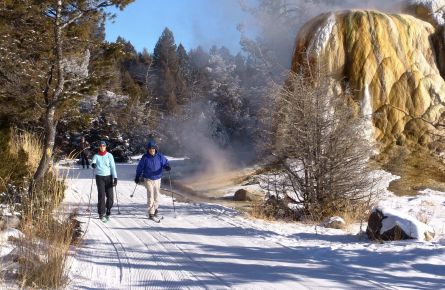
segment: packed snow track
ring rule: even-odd
[[[77,209],[82,226],[86,232],[80,245],[69,260],[70,282],[68,289],[283,289],[343,289],[347,288],[394,289],[416,286],[420,288],[428,287],[437,289],[443,286],[444,278],[438,273],[420,273],[408,264],[400,263],[398,271],[392,273],[378,270],[378,262],[374,267],[368,268],[369,261],[362,261],[361,254],[365,260],[379,246],[361,240],[358,236],[337,232],[324,235],[313,231],[314,227],[291,225],[290,230],[288,225],[251,220],[231,209],[216,204],[204,204],[176,203],[174,212],[171,194],[161,195],[159,212],[165,217],[159,224],[147,219],[146,194],[143,186],[137,186],[134,197],[130,197],[135,187],[134,181],[135,164],[117,164],[118,178],[117,195],[110,220],[105,224],[98,219],[96,204],[97,194],[92,170],[73,168],[66,170],[68,186],[64,207],[67,212]],[[384,253],[390,259],[402,261],[410,256],[409,252],[396,254],[392,252]],[[436,254],[425,249],[425,255]],[[118,214],[117,200],[122,213]],[[400,279],[408,271],[408,278]],[[90,205],[89,200],[91,187],[92,191]],[[443,248],[440,253],[443,259]],[[397,285],[391,282],[397,280]]]

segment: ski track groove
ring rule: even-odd
[[[190,256],[187,252],[182,249],[173,241],[167,237],[159,231],[155,231],[158,237],[154,237],[163,248],[168,252],[172,252],[170,248],[174,248],[181,253],[187,262],[187,268],[195,268],[197,267],[207,273],[215,279],[223,283],[226,287],[231,288],[231,286],[225,281],[219,277],[211,271],[200,262]],[[191,275],[201,284],[203,288],[208,289],[207,285],[202,285],[201,278],[190,272]],[[144,219],[144,223],[150,226],[148,220]],[[220,289],[222,288],[217,288]]]
[[[202,211],[212,215],[217,219],[229,225],[234,227],[241,228],[251,233],[255,233],[257,229],[244,227],[246,226],[241,223],[237,222],[236,223],[234,219],[230,219],[225,216],[223,218],[221,213],[216,214],[213,210],[206,207],[201,204],[198,204]],[[362,280],[364,280],[375,286],[379,289],[400,289],[386,284],[387,283],[369,280],[369,278],[365,276],[361,275]],[[268,242],[274,243],[280,246],[291,250],[295,250],[295,248],[284,244],[278,241],[271,240],[266,237],[255,234],[255,236],[260,238]],[[334,259],[331,263],[336,265],[338,269],[345,273],[349,273],[351,270],[344,266],[344,264]],[[323,248],[317,249],[319,250],[311,251],[318,253],[327,251]],[[314,255],[319,256],[320,254]]]
[[[154,252],[153,255],[156,261],[156,264],[162,266],[166,268],[170,265],[176,265],[179,269],[180,264],[176,262],[177,261],[165,247],[160,247],[162,246],[156,238],[152,234],[147,232],[143,236],[135,235],[132,231],[124,230],[128,235],[132,236],[138,240],[146,249]],[[160,273],[163,279],[166,284],[166,288],[174,288],[174,282],[178,280],[182,281],[191,278],[192,274],[182,270],[174,271],[175,275],[171,274],[169,270],[161,270]],[[156,254],[157,250],[153,250],[153,246],[146,243],[143,239],[145,237],[151,238],[154,242],[154,244],[160,252],[164,253],[165,257],[159,254]],[[133,225],[141,227],[139,223],[133,221]],[[148,279],[145,281],[151,281],[154,279]],[[151,271],[145,271],[149,273],[153,271]],[[124,226],[121,223],[120,226]],[[157,288],[154,285],[153,288]],[[125,224],[128,226],[128,223]],[[152,276],[147,277],[151,278]],[[175,261],[174,262],[169,261]]]
[[[171,251],[172,247],[167,247],[165,241],[160,240],[159,236],[155,236],[155,233],[164,237],[171,244],[185,256],[188,262],[186,263],[193,265],[197,262],[193,259],[169,239],[156,230],[154,225],[159,226],[160,224],[149,221],[144,215],[134,217],[141,219],[147,227],[153,229],[153,231],[142,236],[137,235],[131,231],[125,230],[124,231],[137,239],[147,250],[153,250],[153,245],[150,245],[144,242],[143,238],[146,236],[152,239],[159,250],[163,252],[165,256],[153,253],[153,257],[157,260],[157,264],[166,267],[170,265],[175,265],[179,268],[183,264],[177,260],[179,259],[171,255],[176,251]],[[187,279],[199,282],[200,286],[205,289],[209,288],[205,285],[203,285],[199,277],[192,272],[188,271],[180,270],[176,272],[176,277],[181,281],[187,280]],[[160,273],[164,281],[167,282],[166,288],[175,288],[174,282],[176,282],[168,270],[167,271],[161,270]],[[223,282],[222,280],[213,273],[203,267],[199,267],[203,269],[213,277]],[[130,218],[135,226],[141,227],[140,223],[134,221],[134,218]],[[119,221],[118,225],[123,228],[128,227],[128,223],[123,224]],[[123,201],[129,203],[133,201],[130,199],[125,196]],[[112,221],[117,221],[118,219],[113,218]],[[152,271],[146,271],[149,273],[155,273]],[[149,275],[150,278],[154,275]],[[154,279],[147,279],[150,281]],[[136,271],[137,274],[140,271]],[[155,285],[153,288],[157,288]]]
[[[152,281],[156,279],[157,278],[154,271],[150,271],[148,265],[144,265],[143,270],[139,270],[135,271],[136,275],[138,275],[134,278],[137,278],[140,282],[145,281]],[[139,236],[135,234],[131,231],[125,230],[123,230],[125,233],[136,238],[147,250],[152,250],[143,242],[142,237]],[[131,255],[132,259],[137,260],[143,257],[143,256],[144,255],[135,253]],[[160,274],[163,280],[165,281],[167,280],[163,272],[161,270]],[[123,227],[122,223],[118,223],[120,227]],[[136,261],[134,264],[137,265]],[[133,262],[131,265],[133,267]]]
[[[137,235],[131,231],[123,229],[129,224],[116,218],[112,218],[112,224],[105,224],[91,217],[91,213],[86,211],[91,208],[94,203],[94,198],[92,198],[90,208],[86,205],[82,205],[86,216],[82,216],[83,219],[90,220],[98,227],[114,248],[118,260],[119,274],[119,279],[122,288],[122,282],[126,275],[124,276],[123,259],[119,253],[118,246],[122,249],[128,268],[128,288],[122,289],[131,289],[134,278],[141,278],[151,282],[155,276],[155,271],[146,270],[148,266],[142,271],[139,269],[133,269],[133,263],[131,261],[138,259],[142,255],[128,251],[112,229],[115,222],[127,235],[129,234],[137,239],[146,249],[153,251],[153,245],[146,243],[143,239],[147,237],[153,239],[157,249],[166,255],[152,253],[156,265],[167,268],[170,264],[179,268],[185,265],[189,269],[197,269],[202,270],[194,273],[196,271],[173,270],[177,278],[181,281],[189,279],[198,282],[200,287],[207,289],[226,287],[230,289],[233,287],[230,284],[211,271],[201,262],[194,258],[171,239],[156,228],[163,228],[162,222],[158,225],[142,216],[143,224],[154,231],[149,232],[145,232],[141,235]],[[275,240],[257,234],[257,228],[253,227],[247,227],[240,222],[227,215],[223,212],[217,211],[209,207],[210,204],[194,202],[204,214],[209,215],[222,222],[232,227],[241,228],[253,234],[257,237],[263,240],[295,251],[295,247],[289,246]],[[160,270],[159,272],[163,280],[168,283],[163,288],[178,288],[174,284],[174,275],[167,270]],[[383,282],[371,281],[367,276],[360,275],[361,280],[371,284],[380,289],[399,289]],[[213,278],[221,282],[224,285],[218,285],[208,286],[200,280],[205,278],[203,272],[207,273]],[[80,204],[85,197],[88,205],[89,194],[83,195],[81,194],[84,190],[83,186],[82,189],[78,188],[73,188],[73,192],[79,197],[79,204],[78,208],[81,208]],[[337,269],[348,274],[351,270],[338,260],[331,260]],[[122,195],[127,191],[120,193],[121,199],[125,204],[129,204],[140,201],[139,200]],[[104,288],[105,284],[100,281],[95,280],[94,287],[100,288]],[[185,261],[181,261],[178,257],[173,256],[172,253],[181,253]],[[316,249],[314,253],[322,253],[328,250],[324,248]],[[142,226],[138,221],[133,221],[130,217],[135,227]],[[160,288],[154,284],[152,287],[145,286],[145,289],[149,289]],[[186,222],[193,227],[197,225],[187,220]],[[115,242],[107,232],[111,232],[116,241]],[[90,192],[90,184],[88,184],[88,189],[84,192]],[[363,285],[355,285],[364,288],[370,287]],[[225,209],[224,207],[217,205],[219,209]],[[183,196],[182,194],[176,192],[174,193]],[[305,286],[303,282],[300,286]],[[168,196],[165,192],[163,195]],[[184,285],[183,287],[191,288]]]
[[[104,227],[106,228],[105,224],[100,225],[101,222],[94,219],[93,220],[93,221],[104,234],[110,242],[114,249],[118,260],[119,270],[119,281],[122,285],[122,281],[124,277],[124,273],[122,260],[118,250],[116,246],[116,242],[107,234],[108,229],[104,231]],[[126,250],[122,243],[120,241],[112,231],[110,231],[113,235],[117,242],[123,250],[123,252],[127,261],[127,266],[129,266],[129,260],[127,255]],[[130,288],[131,290],[131,269],[132,268],[128,267],[129,275],[128,274]]]

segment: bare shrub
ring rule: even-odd
[[[286,199],[279,198],[272,196],[263,202],[255,202],[252,207],[251,211],[249,213],[252,217],[268,220],[286,220],[290,221],[298,219],[301,213],[297,210],[294,210],[289,207]]]
[[[274,132],[275,142],[274,153],[279,161],[282,169],[277,173],[286,176],[273,185],[276,195],[291,198],[297,205],[301,206],[305,215],[317,221],[329,216],[338,215],[343,217],[347,214],[351,218],[356,218],[364,208],[369,207],[372,194],[367,163],[371,152],[371,141],[366,138],[366,121],[357,110],[350,94],[345,90],[334,91],[331,81],[328,77],[315,77],[304,72],[290,74],[286,86],[280,87],[275,95],[276,105],[274,117]]]
[[[22,285],[48,289],[60,289],[65,287],[68,281],[67,276],[67,260],[74,231],[72,219],[68,218],[63,218],[55,219],[49,214],[37,221],[30,217],[25,217],[22,223],[21,229],[25,236],[17,242],[20,255],[19,262],[20,263],[19,276]]]
[[[63,199],[65,187],[64,182],[64,178],[59,178],[56,171],[49,171],[44,177],[41,182],[33,188],[30,196],[28,192],[24,195],[23,204],[21,230],[25,234],[25,238],[20,240],[18,244],[20,251],[20,266],[19,276],[23,285],[41,288],[57,289],[62,288],[67,284],[67,275],[66,262],[75,231],[74,215],[67,216],[57,215],[57,209]]]
[[[28,192],[26,184],[30,179],[37,168],[42,154],[42,144],[37,136],[24,132],[10,137],[8,152],[15,160],[20,160],[28,171],[24,176],[22,186],[11,185],[13,181],[10,177],[0,178],[0,185],[5,188],[6,198],[2,199],[6,202],[10,212],[20,211],[21,220],[19,228],[25,236],[15,241],[19,254],[19,273],[20,284],[27,287],[42,289],[61,289],[67,284],[67,275],[66,262],[73,239],[73,234],[77,231],[76,242],[79,241],[78,225],[75,221],[75,214],[68,216],[57,215],[56,210],[62,201],[65,189],[64,178],[59,176],[56,170],[49,170],[42,180]]]

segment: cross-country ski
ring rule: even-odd
[[[153,217],[148,217],[148,219],[153,221],[157,223],[160,223],[163,218],[164,217],[160,217],[152,216]]]

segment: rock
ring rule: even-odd
[[[238,201],[249,201],[251,200],[250,196],[250,192],[248,190],[244,189],[240,189],[236,191],[233,197],[233,200]]]
[[[301,67],[322,68],[322,72],[334,79],[333,88],[349,87],[354,94],[355,108],[367,116],[371,114],[370,125],[373,131],[369,134],[384,145],[398,143],[407,146],[420,144],[426,146],[437,139],[435,134],[443,134],[445,130],[433,126],[445,122],[445,82],[441,75],[440,64],[443,60],[445,72],[445,53],[439,53],[445,45],[445,37],[436,37],[437,31],[433,25],[418,18],[405,14],[388,14],[375,11],[357,10],[323,14],[311,20],[302,27],[297,37],[292,64],[292,71],[297,72]],[[347,86],[341,85],[345,80],[349,81]],[[431,6],[440,7],[439,2]]]
[[[381,238],[380,232],[382,227],[382,221],[384,217],[382,212],[377,210],[371,213],[369,218],[368,219],[368,225],[366,231],[366,233],[369,239],[374,241],[376,240],[380,240]]]
[[[368,220],[368,225],[366,231],[367,235],[370,240],[382,240],[387,241],[411,239],[422,240],[431,240],[434,236],[434,232],[432,228],[412,217],[392,209],[381,207],[375,207],[373,210]]]
[[[328,218],[323,221],[322,226],[327,228],[340,229],[344,229],[346,226],[344,219],[338,216],[335,216]]]
[[[423,1],[415,0],[409,0],[404,10],[404,11],[413,15],[421,19],[429,22],[434,25],[444,25],[445,0],[421,0]]]
[[[0,243],[3,243],[11,239],[19,239],[24,238],[24,234],[18,230],[17,229],[9,228],[8,229],[1,231],[0,232]]]
[[[18,216],[14,215],[12,216],[3,216],[2,215],[1,220],[4,224],[4,228],[16,228],[19,226],[20,222],[20,220]]]

